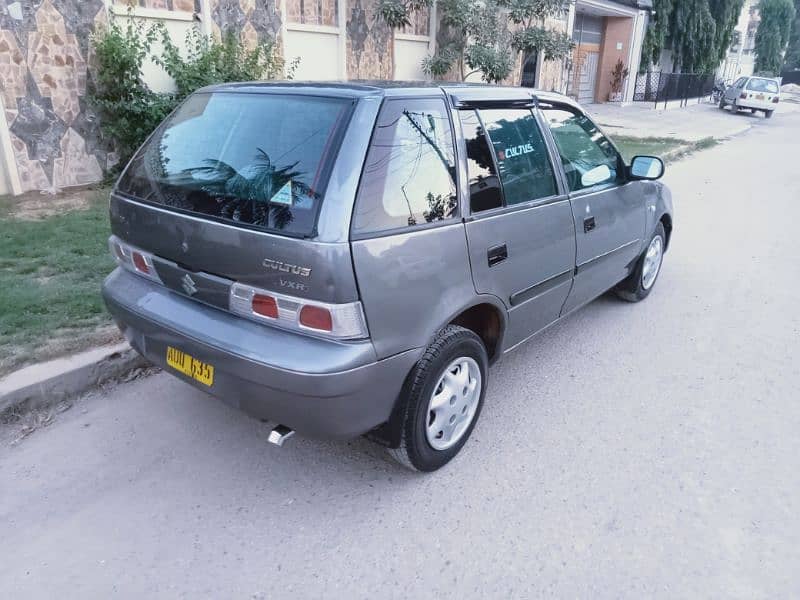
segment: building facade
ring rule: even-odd
[[[0,0],[0,196],[34,190],[54,190],[97,182],[118,161],[113,149],[101,135],[98,121],[87,101],[87,83],[92,76],[90,34],[111,19],[128,19],[127,0]],[[164,23],[174,42],[180,45],[189,29],[197,26],[206,34],[219,34],[231,30],[249,41],[275,40],[288,66],[297,58],[295,79],[425,79],[420,62],[436,49],[437,7],[417,13],[412,23],[398,32],[376,18],[376,0],[135,0],[134,12],[137,19]],[[578,0],[563,18],[550,19],[546,25],[572,35],[577,46],[572,58],[559,61],[543,61],[537,56],[518,57],[515,70],[506,83],[569,93],[584,102],[605,102],[609,96],[611,71],[619,58],[632,73],[636,73],[647,15],[646,0]],[[153,63],[144,65],[144,79],[155,91],[168,91],[173,84],[165,72]],[[625,100],[632,96],[632,76],[625,85]]]

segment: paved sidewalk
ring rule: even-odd
[[[676,138],[692,141],[698,141],[707,137],[725,138],[740,134],[761,123],[765,120],[761,113],[753,115],[747,110],[734,115],[729,109],[722,110],[707,100],[699,104],[695,103],[683,108],[654,109],[652,103],[636,103],[625,106],[610,103],[604,104],[591,104],[586,107],[589,114],[610,134],[624,135],[636,137],[657,137]],[[784,101],[778,108],[773,118],[780,119],[782,113],[800,110],[800,106]]]

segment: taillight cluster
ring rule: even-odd
[[[125,243],[115,236],[111,236],[109,240],[109,246],[112,254],[119,265],[124,268],[130,271],[154,281],[160,282],[161,281],[155,269],[152,255]]]
[[[312,301],[276,293],[236,282],[231,284],[229,295],[229,310],[233,313],[256,321],[273,325],[286,329],[337,339],[356,339],[369,337],[361,302],[334,304]],[[115,236],[111,236],[109,243],[110,249],[118,264],[127,270],[154,281],[161,283],[153,262],[153,255],[125,243]]]
[[[231,312],[260,322],[269,323],[287,329],[315,334],[338,339],[354,339],[367,337],[368,333],[361,302],[334,304],[308,301],[300,298],[280,294],[239,283],[235,283],[231,286],[229,307]]]

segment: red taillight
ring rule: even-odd
[[[259,315],[274,319],[278,319],[278,309],[276,299],[270,296],[259,294],[255,294],[252,299],[252,311]]]
[[[778,102],[779,104],[779,97],[777,96],[775,96],[772,101],[772,102],[777,104]]]
[[[747,94],[743,92],[740,95],[740,99],[747,99]]]
[[[328,309],[312,305],[306,305],[300,310],[299,320],[300,324],[309,328],[329,332],[333,330],[333,325],[331,312]]]
[[[132,254],[132,260],[136,270],[146,274],[150,273],[149,267],[144,257],[138,252],[134,251]]]

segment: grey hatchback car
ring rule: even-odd
[[[635,157],[630,165],[578,105],[564,96],[519,87],[384,83],[243,83],[208,87],[193,94],[160,125],[127,166],[111,194],[111,251],[120,266],[104,281],[103,293],[108,309],[132,346],[156,365],[252,415],[276,424],[269,439],[279,444],[295,431],[311,437],[346,438],[364,434],[387,447],[402,464],[421,471],[434,471],[456,455],[468,439],[483,407],[491,363],[550,325],[612,288],[626,301],[643,300],[653,289],[673,227],[670,191],[659,182],[664,164],[656,157]]]

